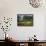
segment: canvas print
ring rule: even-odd
[[[33,26],[33,14],[17,14],[17,26]]]

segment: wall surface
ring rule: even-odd
[[[34,8],[30,5],[28,0],[0,0],[0,22],[2,20],[4,16],[8,17],[12,17],[13,18],[12,23],[12,27],[11,25],[10,31],[7,32],[11,35],[13,36],[10,36],[15,38],[13,39],[20,40],[28,40],[30,36],[31,38],[35,33],[37,35],[37,39],[42,40],[46,39],[45,33],[46,35],[45,31],[46,33],[45,29],[46,30],[45,26],[46,28],[45,23],[46,25],[45,20],[46,22],[45,18],[46,14],[46,6],[41,7],[37,8]],[[30,27],[18,27],[17,24],[17,14],[33,14],[33,20],[34,22],[33,23],[34,25]],[[3,37],[4,34],[2,30],[0,28],[0,36],[1,34],[0,39],[4,39],[4,35]]]

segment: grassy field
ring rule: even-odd
[[[19,26],[32,26],[33,24],[32,19],[28,20],[26,19],[22,19],[24,20],[19,20],[18,25]]]

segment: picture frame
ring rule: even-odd
[[[17,14],[17,26],[33,26],[33,14]]]

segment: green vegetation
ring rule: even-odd
[[[31,16],[24,16],[22,20],[18,17],[17,21],[17,25],[20,26],[33,26],[33,17]]]

